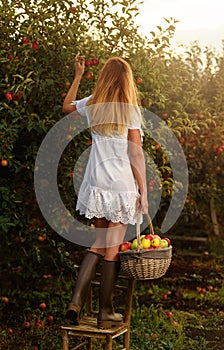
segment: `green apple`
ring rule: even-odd
[[[160,244],[163,248],[167,248],[168,247],[168,243],[167,240],[163,239],[161,239]]]
[[[162,238],[168,242],[168,248],[170,246],[171,242],[169,238],[165,237],[166,238]]]
[[[137,250],[138,248],[138,246],[137,239],[134,239],[132,243],[131,248],[133,250]]]

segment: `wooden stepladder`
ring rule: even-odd
[[[122,313],[124,316],[124,323],[120,326],[109,329],[97,329],[97,312],[98,303],[95,301],[98,300],[98,291],[100,284],[99,280],[100,276],[98,272],[96,280],[93,281],[89,292],[86,304],[86,314],[82,317],[79,325],[62,325],[61,327],[63,334],[63,350],[74,350],[83,349],[92,350],[93,344],[98,338],[104,340],[104,347],[101,349],[113,350],[113,339],[123,336],[123,350],[129,350],[130,338],[130,324],[131,318],[132,300],[134,288],[134,280],[125,275],[122,274],[118,276],[117,283],[115,290],[115,299],[121,300],[124,299],[122,303],[124,306]],[[69,343],[70,337],[75,337],[77,344],[72,348],[69,347]]]

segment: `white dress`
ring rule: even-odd
[[[138,187],[133,175],[128,155],[128,129],[140,129],[141,137],[143,134],[138,116],[135,116],[132,124],[127,130],[126,134],[111,136],[103,136],[95,132],[91,133],[92,139],[92,144],[90,153],[83,180],[79,190],[76,208],[80,213],[85,215],[85,217],[90,219],[94,217],[99,218],[105,218],[109,221],[116,222],[135,225],[139,216],[138,207],[138,200],[139,196]],[[89,125],[89,121],[86,104],[90,96],[81,100],[73,101],[71,105],[75,105],[78,112],[82,117],[86,117]]]

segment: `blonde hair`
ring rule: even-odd
[[[131,67],[125,60],[119,57],[113,57],[108,59],[100,72],[95,88],[91,97],[87,104],[89,107],[90,127],[91,131],[99,133],[103,135],[112,135],[116,132],[119,134],[123,134],[132,123],[134,113],[138,114],[140,122],[143,123],[141,113],[138,106],[137,89],[135,84]]]

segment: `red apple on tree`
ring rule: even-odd
[[[47,307],[46,303],[41,303],[39,306],[39,308],[44,310],[44,309],[48,308]]]
[[[36,328],[38,329],[42,328],[44,324],[42,320],[37,320],[36,323]]]
[[[99,63],[99,59],[98,58],[94,58],[90,61],[92,61],[92,65],[94,66],[97,66]]]
[[[25,329],[26,328],[29,328],[30,326],[30,322],[26,321],[24,324]]]
[[[39,46],[38,42],[37,41],[33,41],[35,42],[32,42],[32,49],[34,50],[38,50]]]
[[[24,38],[23,36],[22,39],[22,43],[24,44],[28,44],[30,42],[30,38],[28,37]]]
[[[85,61],[85,65],[89,67],[90,67],[94,64],[93,63],[91,59],[86,59]]]
[[[168,113],[164,113],[163,112],[162,117],[164,120],[168,118],[169,114],[168,116]]]
[[[47,319],[49,322],[53,322],[54,318],[52,315],[49,315],[47,318]]]
[[[12,94],[9,90],[7,93],[6,91],[5,98],[8,100],[12,100],[13,99]]]
[[[91,71],[87,71],[89,72],[86,72],[85,77],[87,80],[91,80],[93,77],[93,73]]]
[[[138,77],[136,79],[136,84],[140,85],[142,82],[142,78]]]
[[[76,7],[75,6],[71,6],[69,10],[70,12],[74,14],[76,11]]]

